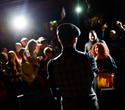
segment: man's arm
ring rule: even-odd
[[[87,53],[89,60],[89,62],[91,66],[93,72],[96,73],[97,73],[97,64],[94,57],[91,53]]]
[[[53,73],[54,75],[53,70],[53,60],[50,60],[47,65],[47,71],[48,75],[47,80],[48,78],[48,84],[52,90],[53,91],[51,91],[54,97],[59,97],[57,96],[59,91],[57,91],[57,86],[54,80]]]

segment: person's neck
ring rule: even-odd
[[[67,47],[63,47],[61,51],[62,52],[71,50],[75,50],[77,48],[74,46],[65,46]]]
[[[62,46],[63,48],[74,47],[74,44],[72,43],[68,44]]]

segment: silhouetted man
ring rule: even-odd
[[[94,72],[96,72],[97,68],[97,66],[94,58],[92,54],[88,53],[81,52],[77,50],[76,49],[77,38],[80,36],[80,29],[76,26],[70,23],[64,23],[60,25],[59,25],[57,29],[57,35],[62,46],[62,53],[57,57],[49,62],[48,67],[48,71],[50,83],[52,87],[54,87],[53,84],[54,81],[61,93],[62,99],[62,110],[98,110],[98,104],[96,95],[94,91],[93,92],[92,84],[94,76]]]

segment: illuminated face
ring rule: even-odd
[[[95,52],[97,55],[102,53],[102,47],[97,45],[95,47]]]
[[[90,41],[94,42],[96,40],[97,36],[97,35],[95,31],[91,31],[90,33],[89,31],[89,37]]]
[[[27,41],[23,41],[21,42],[24,47],[27,45]]]
[[[111,40],[116,40],[117,39],[117,35],[115,30],[111,30],[110,32],[110,36]]]
[[[19,51],[20,50],[22,46],[21,45],[17,45],[15,46],[17,51]]]

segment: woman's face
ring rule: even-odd
[[[28,41],[23,41],[21,42],[24,47],[26,46]]]
[[[102,47],[97,45],[95,47],[95,52],[97,55],[102,53]]]
[[[13,63],[15,61],[16,57],[14,53],[11,53],[10,55],[10,59]]]
[[[37,46],[37,45],[35,42],[32,47],[33,52],[36,48]]]

